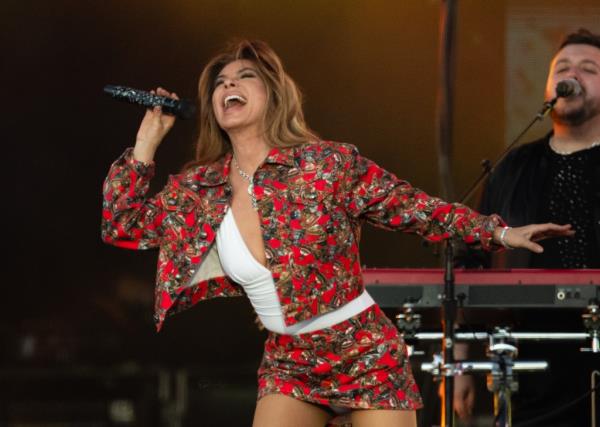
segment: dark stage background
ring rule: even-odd
[[[191,425],[250,425],[255,389],[255,370],[261,355],[264,334],[256,329],[250,305],[243,299],[209,301],[169,320],[160,334],[155,334],[151,319],[156,252],[130,252],[103,245],[99,236],[101,185],[110,163],[133,142],[143,110],[105,97],[101,92],[104,84],[120,84],[149,90],[159,85],[194,99],[198,75],[206,61],[233,37],[261,38],[273,46],[303,90],[308,123],[324,138],[356,144],[363,154],[430,193],[440,194],[434,128],[437,78],[440,0],[386,1],[305,0],[300,2],[256,0],[191,1],[123,0],[3,0],[2,5],[2,127],[4,153],[5,267],[0,328],[0,425],[14,426]],[[459,1],[453,160],[453,185],[460,191],[479,173],[480,159],[497,157],[505,143],[534,114],[541,102],[547,64],[561,34],[585,25],[597,31],[600,14],[596,1],[495,1]],[[441,261],[414,236],[387,233],[366,227],[363,234],[362,261],[368,267],[433,267]],[[156,190],[191,157],[195,123],[180,121],[157,152]],[[526,57],[518,83],[526,82],[530,108],[523,107],[516,119],[507,113],[515,88],[507,84],[507,70],[516,67],[514,59]],[[528,24],[522,51],[512,50],[515,33],[507,33],[515,16]],[[543,48],[526,44],[538,37]]]

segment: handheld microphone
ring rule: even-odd
[[[582,93],[582,88],[579,82],[575,79],[566,79],[558,82],[555,89],[557,97],[562,97],[567,98],[572,96],[576,96]]]
[[[116,99],[150,108],[157,106],[161,107],[163,112],[177,117],[183,119],[189,119],[194,115],[196,108],[193,101],[183,99],[178,100],[163,96],[153,94],[149,92],[122,86],[106,85],[103,91],[115,99]]]

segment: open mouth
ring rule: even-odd
[[[247,100],[243,97],[239,95],[229,95],[224,98],[224,109],[226,110],[232,107],[237,106],[242,106],[246,104]]]

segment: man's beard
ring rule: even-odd
[[[585,99],[582,105],[578,108],[562,111],[554,109],[551,112],[551,117],[554,122],[564,125],[571,126],[578,126],[584,123],[588,120],[597,115],[600,114],[600,106],[595,104],[589,99]]]

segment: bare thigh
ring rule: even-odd
[[[271,394],[261,398],[257,404],[254,416],[253,427],[324,427],[331,417],[326,411],[315,405],[292,398],[288,396],[276,394]]]
[[[415,411],[401,410],[354,410],[351,414],[352,427],[370,427],[374,426],[381,427],[416,427],[417,425]]]

